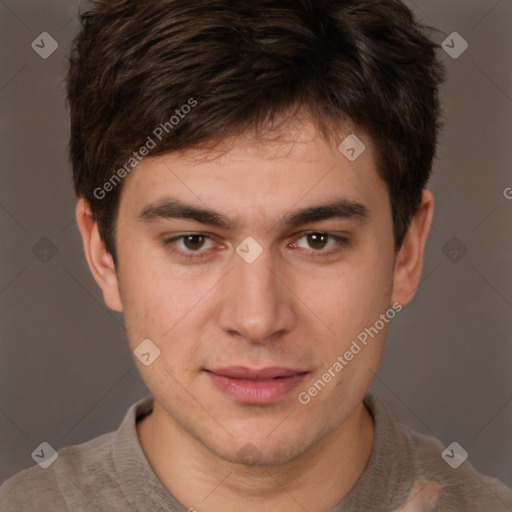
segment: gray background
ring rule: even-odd
[[[441,51],[447,65],[448,82],[441,91],[447,119],[430,187],[436,198],[436,211],[427,247],[423,278],[415,300],[391,322],[384,359],[371,391],[386,402],[397,418],[422,432],[437,436],[446,446],[455,440],[466,449],[475,468],[512,486],[512,378],[511,324],[512,320],[511,226],[512,201],[505,198],[504,190],[512,185],[512,86],[512,0],[417,0],[409,3],[421,20],[440,28],[439,43],[455,30],[469,42],[469,49],[456,60]],[[0,278],[0,481],[33,464],[31,452],[44,440],[56,448],[82,442],[117,427],[130,404],[148,394],[131,357],[121,317],[107,309],[86,264],[74,215],[74,201],[66,152],[68,120],[64,105],[64,77],[68,48],[78,26],[75,1],[41,1],[0,0],[1,40],[0,56],[1,162],[0,214],[1,239]],[[47,59],[42,59],[30,45],[45,30],[57,40],[60,47]],[[43,237],[50,239],[58,251],[53,256],[51,247]]]

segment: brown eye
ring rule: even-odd
[[[319,232],[310,232],[304,234],[298,241],[293,244],[293,246],[303,248],[310,254],[314,257],[330,256],[340,252],[343,248],[349,244],[349,238],[337,236],[329,233]],[[303,247],[299,244],[305,240],[307,243],[307,247]],[[328,243],[332,241],[330,245]]]
[[[187,259],[188,258],[193,259],[191,258],[201,259],[207,255],[207,250],[213,246],[213,241],[211,237],[202,233],[186,233],[168,239],[164,239],[163,242],[164,247],[168,249],[171,253]],[[209,241],[210,245],[205,247],[205,242]]]
[[[308,242],[312,248],[319,249],[317,250],[324,249],[328,239],[328,235],[324,233],[311,233],[307,235]]]
[[[319,232],[310,232],[302,236],[297,243],[303,240],[307,242],[308,247],[304,247],[307,249],[311,249],[311,248],[315,251],[321,251],[326,252],[325,250],[330,239],[334,242],[329,248],[336,244],[336,239],[339,238],[334,236],[327,233]]]
[[[201,249],[204,243],[205,238],[203,235],[197,234],[192,234],[190,235],[184,235],[183,238],[183,242],[186,248],[190,249],[191,250],[196,250]]]

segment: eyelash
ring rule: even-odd
[[[349,244],[350,240],[344,237],[341,237],[333,234],[320,231],[310,231],[303,234],[297,239],[297,242],[307,236],[312,234],[325,235],[333,239],[337,242],[335,246],[329,250],[325,251],[318,251],[313,250],[309,251],[315,258],[319,257],[321,258],[330,256]],[[189,260],[196,259],[203,260],[207,255],[207,251],[203,250],[193,251],[188,251],[186,252],[181,250],[173,249],[172,252],[178,254],[179,256]],[[188,236],[198,236],[213,240],[213,238],[205,233],[183,233],[183,234],[170,238],[164,239],[162,243],[166,247],[174,244],[178,240],[183,239]]]

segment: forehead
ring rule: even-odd
[[[291,223],[306,215],[305,208],[321,205],[329,205],[332,211],[351,213],[353,218],[361,220],[381,203],[386,206],[388,199],[386,186],[377,173],[372,145],[365,135],[345,131],[339,133],[339,146],[328,142],[308,125],[299,129],[295,127],[276,140],[259,139],[242,136],[234,138],[213,149],[197,149],[160,155],[143,159],[134,169],[124,184],[120,209],[126,210],[132,217],[147,221],[158,216],[165,218],[167,213],[177,212],[183,205],[196,206],[196,218],[202,208],[202,216],[227,229],[237,229],[255,221],[275,224],[278,217],[285,223],[284,216]],[[360,153],[354,160],[347,150],[352,145]],[[301,212],[294,215],[292,211],[301,208]]]

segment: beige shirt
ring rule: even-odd
[[[178,503],[162,484],[152,470],[142,450],[137,436],[136,421],[150,413],[153,406],[153,398],[149,395],[129,408],[118,430],[104,434],[84,443],[62,448],[58,453],[58,457],[46,470],[37,465],[16,474],[0,485],[0,512],[59,512],[63,511],[82,512],[162,512],[166,511],[187,512],[188,508]],[[445,448],[436,438],[423,435],[396,421],[389,410],[379,399],[368,393],[363,401],[374,418],[376,427],[374,444],[368,464],[360,478],[348,494],[331,512],[512,512],[512,490],[496,479],[477,473],[467,458],[457,469],[453,469],[441,456]]]

